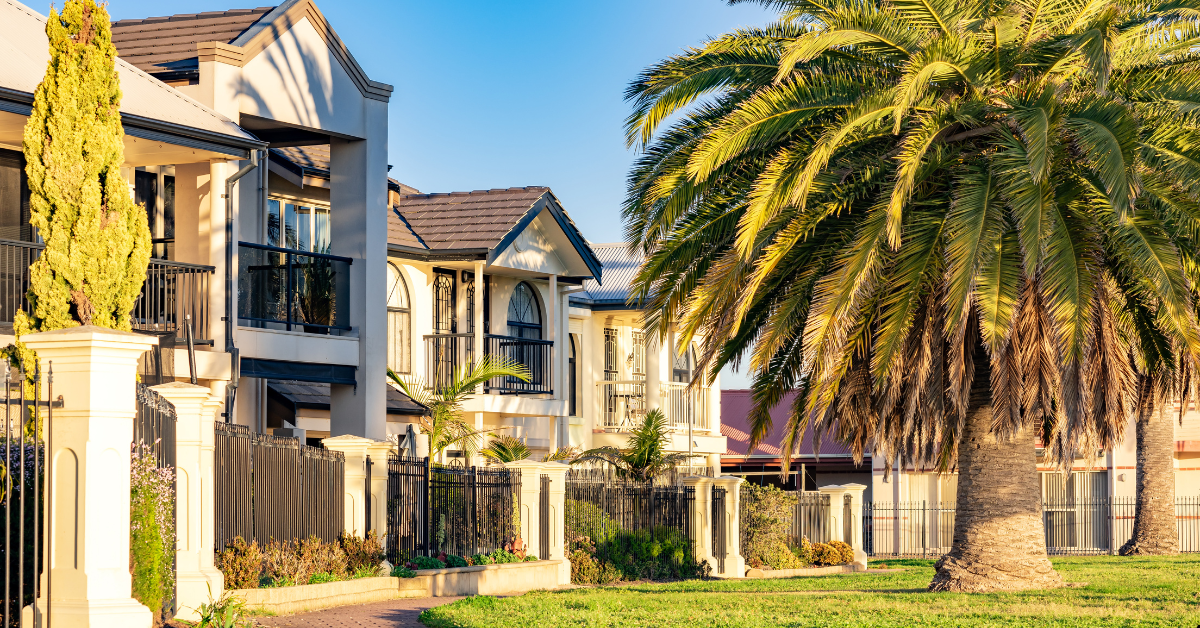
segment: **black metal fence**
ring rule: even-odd
[[[302,445],[296,438],[251,433],[248,427],[217,422],[214,461],[215,550],[219,551],[236,537],[265,543],[272,539],[282,540],[299,539],[315,536],[327,541],[334,541],[342,531],[344,519],[344,457],[342,453]]]
[[[814,543],[822,543],[831,540],[831,532],[829,528],[830,514],[830,499],[829,495],[816,492],[804,492],[798,491],[794,493],[797,498],[791,523],[790,540],[793,544],[799,544],[801,539],[805,538]]]
[[[0,321],[12,322],[17,311],[24,308],[28,310],[26,297],[30,283],[29,266],[37,259],[45,246],[40,244],[5,239],[0,241]]]
[[[550,491],[551,479],[547,474],[540,475],[539,498],[539,551],[538,556],[543,559],[549,558],[550,550],[551,519],[550,506]]]
[[[4,591],[0,617],[2,628],[13,628],[20,625],[21,608],[30,604],[43,593],[41,587],[46,586],[45,597],[49,596],[53,583],[41,580],[45,548],[46,531],[54,523],[45,519],[43,507],[48,478],[45,463],[45,449],[53,443],[47,443],[55,405],[62,405],[27,397],[24,371],[4,364],[6,395],[0,404],[4,412],[4,444],[0,449],[3,462],[0,484],[0,510],[3,514],[4,533],[0,540],[0,555],[3,566]],[[42,390],[44,399],[53,399],[53,379],[51,371],[43,381],[36,375],[34,390]]]
[[[467,557],[500,549],[518,535],[521,473],[515,469],[470,467],[432,463],[426,458],[417,459],[401,456],[393,452],[388,457],[387,549],[390,561],[404,561],[418,555],[452,554]]]
[[[176,430],[177,420],[174,406],[158,393],[143,383],[138,382],[136,386],[137,409],[135,417],[133,439],[135,443],[149,448],[156,458],[158,468],[172,468],[176,467]]]
[[[627,551],[633,540],[655,542],[676,548],[671,558],[678,567],[694,563],[694,547],[697,533],[690,515],[695,496],[693,487],[636,482],[621,478],[604,469],[572,469],[567,472],[564,516],[566,543],[573,543],[586,536],[595,544],[597,559],[608,560]]]
[[[1043,516],[1047,553],[1054,555],[1092,555],[1115,554],[1132,535],[1137,500],[1132,497],[1093,498],[1043,502]],[[949,551],[953,541],[955,504],[930,502],[865,502],[863,509],[864,550],[871,556],[939,557]],[[1200,497],[1184,497],[1176,499],[1176,514],[1179,548],[1181,552],[1200,552]]]
[[[484,385],[488,392],[527,394],[553,394],[552,372],[553,364],[553,341],[523,338],[488,334],[484,339],[486,355],[504,358],[522,364],[529,370],[530,378],[528,382],[515,377],[498,377],[490,380]]]
[[[712,532],[712,552],[717,561],[719,573],[725,573],[725,560],[727,555],[726,532],[726,489],[715,487],[712,490],[712,506],[711,510]]]

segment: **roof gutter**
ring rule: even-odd
[[[225,235],[225,283],[224,287],[225,309],[225,351],[230,355],[231,365],[231,379],[226,391],[226,403],[225,414],[226,422],[232,422],[234,403],[240,375],[240,364],[239,353],[234,342],[235,315],[232,296],[233,288],[234,238],[234,218],[233,189],[238,181],[262,164],[266,166],[265,150],[255,150],[250,155],[250,163],[244,166],[225,181],[225,210],[226,214]],[[260,205],[265,201],[265,195],[259,195]],[[261,206],[260,215],[265,214],[265,206]]]

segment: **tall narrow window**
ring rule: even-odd
[[[619,379],[618,329],[613,328],[604,328],[604,381],[613,381]]]
[[[175,259],[174,247],[175,231],[175,177],[171,175],[164,175],[163,180],[163,228],[162,232],[163,242],[163,259]]]
[[[474,333],[476,328],[475,323],[476,292],[476,284],[474,275],[468,275],[464,272],[466,276],[464,287],[464,292],[466,300],[466,324],[468,333]]]
[[[632,371],[634,376],[640,378],[645,378],[646,374],[646,358],[645,335],[642,331],[636,330],[632,332]]]
[[[330,234],[330,214],[328,208],[320,207],[314,207],[313,252],[328,253],[331,245]]]
[[[694,376],[695,361],[693,347],[688,347],[682,354],[675,357],[673,361],[673,366],[672,381],[686,383],[691,383]]]
[[[453,274],[440,272],[435,274],[433,289],[433,303],[434,307],[433,318],[434,334],[457,333],[457,323],[455,315],[456,306],[455,289],[455,278]]]
[[[509,302],[508,317],[509,334],[515,337],[533,339],[541,339],[542,335],[540,308],[534,290],[528,283],[522,282],[517,285]]]
[[[577,350],[575,337],[572,333],[569,337],[568,377],[569,383],[569,416],[578,416],[578,390],[579,386],[578,375],[578,365]]]
[[[282,246],[280,241],[281,227],[281,202],[275,198],[268,201],[268,209],[266,235],[266,239],[265,244],[272,246]]]
[[[407,287],[398,268],[390,262],[388,266],[387,318],[388,332],[388,366],[397,373],[407,373],[411,372],[410,305]]]

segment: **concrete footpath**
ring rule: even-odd
[[[421,612],[427,609],[457,601],[462,597],[430,597],[391,600],[360,605],[347,606],[287,616],[255,618],[257,625],[270,628],[419,628],[423,626],[418,619]]]

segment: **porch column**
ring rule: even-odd
[[[558,292],[557,275],[551,274],[549,278],[549,293],[551,302],[546,304],[546,311],[549,319],[546,326],[549,334],[549,340],[553,343],[549,367],[551,371],[551,384],[553,388],[553,398],[557,400],[563,399],[563,379],[559,369],[555,367],[555,358],[561,355],[561,345],[558,330],[558,325],[560,317],[558,311]]]
[[[210,592],[215,599],[223,589],[223,575],[215,566],[212,540],[213,504],[214,409],[209,402],[209,388],[176,382],[152,387],[176,408],[176,531],[177,537],[176,570],[177,618],[197,622],[200,617],[196,610],[202,604],[208,602]]]
[[[369,447],[375,442],[366,438],[349,435],[342,435],[321,440],[324,447],[329,450],[342,452],[345,458],[344,471],[344,523],[343,530],[346,534],[361,535],[365,534],[366,522],[365,494],[366,490],[366,459]]]
[[[559,462],[543,463],[541,474],[548,475],[550,480],[549,493],[549,504],[550,508],[549,519],[550,528],[549,551],[548,556],[538,556],[541,560],[560,560],[558,579],[558,585],[570,585],[570,563],[566,559],[565,518],[565,480],[569,465]]]
[[[226,180],[231,172],[229,164],[224,160],[214,160],[209,163],[209,190],[207,207],[203,208],[199,226],[202,239],[198,244],[198,256],[202,263],[214,266],[214,271],[208,286],[209,290],[208,298],[210,317],[210,330],[214,351],[223,351],[226,346],[226,326],[223,320],[226,314],[225,293],[225,229],[226,211],[225,192]],[[226,411],[233,417],[235,410],[229,407]],[[235,225],[234,243],[237,238]]]
[[[728,577],[743,577],[745,573],[745,562],[740,550],[740,486],[743,482],[743,478],[732,476],[723,476],[712,479],[714,487],[725,489],[725,509],[724,513],[726,538],[725,543],[726,553],[725,562],[725,571],[718,575]]]
[[[484,299],[487,289],[483,272],[484,262],[477,260],[474,264],[475,294],[473,308],[473,326],[474,330],[473,347],[473,358],[477,363],[486,353],[484,322]],[[483,382],[475,388],[475,394],[483,394]],[[476,414],[477,429],[482,429],[481,415]]]
[[[525,544],[527,552],[536,553],[540,543],[539,535],[540,477],[546,464],[525,460],[504,464],[506,468],[519,470],[521,474],[520,491],[520,535]]]
[[[370,99],[363,99],[364,139],[354,141],[337,138],[330,139],[331,207],[334,207],[330,228],[332,254],[353,258],[346,277],[338,277],[338,281],[348,281],[349,297],[349,324],[358,335],[357,385],[332,385],[330,397],[330,431],[332,436],[348,434],[379,440],[386,440],[386,373],[387,341],[386,310],[387,260],[387,102]]]
[[[90,326],[82,326],[23,336],[24,343],[37,353],[44,373],[53,370],[53,393],[62,395],[65,407],[55,410],[47,430],[52,448],[48,453],[49,512],[51,529],[48,540],[51,615],[56,625],[115,628],[149,628],[152,624],[152,612],[132,597],[129,565],[130,537],[130,470],[133,421],[136,414],[136,371],[138,358],[158,341],[154,337]],[[45,608],[46,599],[38,600],[39,610]]]
[[[695,489],[690,517],[694,538],[693,552],[696,560],[702,562],[706,562],[713,573],[717,573],[717,562],[712,553],[711,491],[713,484],[713,478],[698,476],[687,476],[682,479],[683,486]]]

